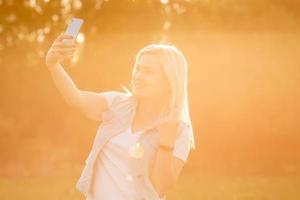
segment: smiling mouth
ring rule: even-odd
[[[134,83],[134,87],[143,87],[145,85],[136,83],[135,85]]]

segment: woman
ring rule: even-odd
[[[79,90],[58,62],[71,58],[76,48],[75,40],[72,44],[63,44],[64,39],[72,39],[72,37],[62,34],[55,40],[46,57],[46,63],[56,85],[68,103],[82,111],[88,118],[101,122],[91,151],[88,157],[83,171],[76,185],[77,189],[83,193],[90,200],[127,200],[141,199],[147,200],[166,199],[166,193],[176,182],[189,154],[191,148],[195,148],[193,133],[188,107],[187,90],[187,63],[181,52],[175,46],[158,44],[149,45],[139,51],[136,58],[132,74],[131,91],[124,87],[126,93],[112,91],[97,93]]]

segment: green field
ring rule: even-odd
[[[227,200],[296,200],[300,199],[300,177],[276,177],[272,176],[268,177],[259,176],[241,177],[201,176],[192,176],[184,174],[184,176],[181,176],[178,184],[168,193],[167,198],[169,200],[220,200],[218,199]],[[31,178],[0,178],[0,200],[31,200],[35,199],[52,200],[81,200],[85,198],[75,189],[75,184],[77,177],[55,177]]]

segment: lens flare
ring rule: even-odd
[[[83,33],[79,33],[76,39],[77,42],[81,44],[84,43],[85,39],[85,37]]]
[[[133,177],[129,174],[126,175],[126,180],[128,181],[132,181],[133,179]]]
[[[169,3],[169,0],[160,0],[161,3],[165,5]]]
[[[141,147],[140,143],[136,142],[138,143],[136,143],[132,146],[129,148],[128,152],[131,157],[138,159],[143,157],[144,155],[144,150],[142,146]]]

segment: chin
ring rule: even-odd
[[[132,94],[138,98],[143,98],[148,96],[141,91],[134,91],[131,93],[134,93]]]
[[[132,91],[133,95],[137,97],[138,98],[145,98],[153,96],[154,95],[152,95],[148,93],[144,90],[139,90],[137,89]]]

